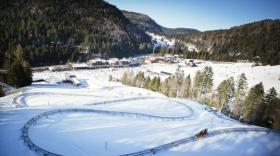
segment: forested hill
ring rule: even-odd
[[[155,34],[168,36],[170,37],[179,34],[191,34],[195,32],[199,32],[199,31],[195,29],[185,28],[167,28],[160,25],[158,23],[148,16],[147,15],[133,12],[123,11],[123,14],[134,24],[139,28],[149,32],[155,33]]]
[[[211,53],[210,58],[216,60],[230,61],[243,60],[247,59],[253,61],[258,61],[264,64],[276,65],[280,63],[280,20],[265,20],[257,22],[234,27],[230,29],[224,30],[220,30],[201,32],[194,33],[190,35],[177,35],[178,38],[186,43],[190,43],[195,45],[199,51],[203,52],[207,52]]]
[[[68,61],[77,61],[81,55],[81,52],[87,53],[84,57],[89,57],[94,53],[98,53],[103,55],[121,57],[135,54],[143,52],[147,46],[140,46],[144,43],[150,43],[150,37],[145,32],[134,25],[114,6],[107,3],[102,0],[9,0],[1,1],[0,10],[0,68],[8,60],[12,53],[18,45],[22,46],[24,58],[33,66],[39,66],[53,64],[64,63]]]
[[[161,26],[158,24],[152,19],[148,16],[143,14],[133,12],[123,11],[122,11],[125,17],[126,17],[134,24],[139,28],[145,31],[158,34],[163,35],[163,31]]]

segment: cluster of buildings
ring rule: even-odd
[[[179,63],[185,60],[180,55],[172,55],[166,54],[168,55],[160,56],[152,55],[146,56],[142,56],[131,58],[121,58],[123,59],[113,58],[105,59],[97,58],[91,59],[84,63],[69,63],[65,65],[58,65],[54,66],[42,67],[32,68],[33,71],[38,71],[36,72],[48,70],[53,71],[66,71],[84,69],[88,69],[107,68],[111,68],[130,67],[137,66],[141,64],[162,63],[169,63],[167,64],[178,63]],[[188,60],[187,62],[185,61],[185,65],[187,66],[196,67],[196,63],[192,60]]]
[[[170,64],[175,63],[179,63],[184,62],[185,66],[193,67],[197,67],[197,63],[192,59],[185,60],[181,57],[183,56],[177,55],[171,55],[167,54],[169,55],[160,56],[156,56],[152,55],[153,56],[148,56],[145,58],[144,63],[148,64],[157,63],[166,63]]]
[[[126,66],[131,64],[132,63],[131,59],[124,58],[120,59],[116,58],[105,59],[95,58],[96,59],[92,59],[86,62],[86,64],[88,64],[90,66],[106,65],[108,65],[112,67],[113,66]]]
[[[91,69],[104,68],[108,68],[112,67],[114,68],[127,67],[136,66],[140,64],[132,59],[122,58],[123,59],[114,58],[106,59],[94,58],[96,59],[92,59],[84,63],[69,63],[64,65],[60,65],[44,67],[38,67],[32,68],[32,70],[38,72],[47,70],[54,71],[66,71],[82,69]]]
[[[180,60],[181,56],[177,55],[172,55],[166,54],[168,55],[161,56],[157,56],[151,55],[153,56],[148,56],[146,57],[144,62],[147,64],[156,63],[179,63],[181,59]]]

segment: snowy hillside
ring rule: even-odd
[[[165,36],[158,35],[153,33],[147,32],[146,32],[152,39],[154,41],[154,45],[156,46],[165,47],[173,48],[175,45],[175,39],[169,39]]]
[[[200,156],[213,155],[266,155],[277,156],[280,152],[280,134],[273,131],[255,126],[245,125],[228,118],[197,102],[186,99],[171,99],[157,93],[143,89],[125,86],[117,82],[109,82],[109,74],[116,78],[120,78],[123,72],[128,69],[121,68],[117,69],[104,69],[77,71],[70,72],[83,84],[79,87],[69,84],[43,83],[35,83],[21,92],[0,98],[0,155],[7,156],[22,155],[29,156],[42,155],[48,153],[72,156],[82,155],[107,156],[130,154],[135,155],[146,155],[175,156],[196,155]],[[203,62],[196,68],[184,67],[185,75],[189,74],[193,77],[195,72],[207,65],[211,65],[214,69],[215,79],[215,84],[230,76],[237,76],[244,71],[248,78],[250,87],[262,80],[266,89],[273,86],[280,91],[279,80],[280,71],[279,66],[252,67],[248,64],[236,64]],[[159,64],[151,64],[129,69],[136,71],[143,71],[148,74],[152,70],[155,74],[164,71],[173,73],[178,65]],[[46,72],[34,73],[34,79],[46,78],[50,77],[57,80],[62,80],[67,72]],[[204,128],[208,128],[209,136],[202,139],[197,139],[193,136]],[[167,75],[160,75],[163,79]]]

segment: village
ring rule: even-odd
[[[43,67],[36,67],[32,68],[32,71],[35,72],[45,71],[47,70],[55,72],[56,71],[66,71],[75,70],[90,69],[111,68],[117,68],[134,67],[139,66],[144,64],[163,63],[168,64],[183,63],[183,65],[191,67],[197,67],[198,62],[196,62],[192,59],[185,59],[180,55],[173,55],[167,54],[163,56],[151,55],[146,55],[134,57],[126,58],[118,59],[120,58],[107,58],[109,59],[97,58],[91,59],[86,62],[74,63],[68,63],[64,65],[47,66]]]

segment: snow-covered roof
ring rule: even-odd
[[[89,66],[85,63],[74,63],[76,64],[72,64],[70,65],[74,68],[80,68],[87,67]]]
[[[130,60],[126,58],[123,58],[119,61],[124,62],[129,62]]]

